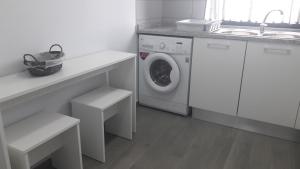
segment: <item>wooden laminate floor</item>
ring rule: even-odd
[[[84,169],[300,169],[300,145],[296,143],[243,131],[185,117],[175,115],[143,107],[138,107],[137,112],[137,131],[132,142],[114,136],[110,136],[107,142],[106,149],[106,156],[107,162],[103,164],[91,159],[84,157]]]

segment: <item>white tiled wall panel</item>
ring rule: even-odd
[[[204,19],[206,0],[137,0],[137,23],[140,24],[150,24],[150,25],[154,23],[169,24],[173,24],[178,20],[194,18],[197,19]]]
[[[162,0],[137,0],[136,3],[136,9],[137,23],[140,24],[160,24],[162,19],[162,14],[163,8],[162,10],[163,5],[162,4]]]
[[[193,18],[202,19],[204,19],[205,15],[206,1],[207,0],[194,0],[193,3]]]
[[[193,1],[191,0],[164,0],[163,3],[163,11],[162,13],[164,18],[176,18],[181,19],[192,18],[193,10]]]
[[[175,24],[176,21],[184,19],[192,19],[190,18],[198,19],[202,19],[204,18],[205,10],[206,0],[163,0],[163,10],[162,15],[163,13],[162,19],[162,23],[167,24]]]

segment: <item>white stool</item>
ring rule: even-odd
[[[130,91],[108,87],[103,87],[90,92],[73,100],[72,101],[72,112],[73,116],[81,120],[80,129],[81,133],[82,147],[82,153],[101,162],[105,162],[105,141],[104,132],[106,129],[107,132],[132,140],[132,92]],[[106,126],[104,131],[104,124]],[[108,121],[105,123],[103,122]]]
[[[52,157],[54,167],[58,169],[82,169],[82,161],[79,131],[79,120],[77,119],[60,114],[54,113],[40,113],[29,117],[21,121],[9,126],[5,130],[8,144],[8,148],[12,169],[28,169],[47,157]]]

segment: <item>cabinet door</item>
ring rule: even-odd
[[[190,106],[211,111],[223,113],[230,115],[236,115],[238,103],[241,80],[246,46],[246,42],[241,41],[213,39],[195,38],[194,43],[192,63],[191,88],[190,93]]]
[[[248,44],[246,57],[244,74],[243,78],[239,110],[238,115],[247,118],[290,127],[294,127],[297,114],[300,98],[300,47],[296,46],[277,44],[270,44],[254,42],[249,42]]]

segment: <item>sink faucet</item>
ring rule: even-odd
[[[265,31],[265,27],[269,26],[268,25],[267,26],[266,21],[269,15],[273,12],[280,12],[280,13],[283,17],[284,13],[282,10],[272,10],[268,12],[265,17],[263,21],[260,25],[260,32],[262,35]]]

